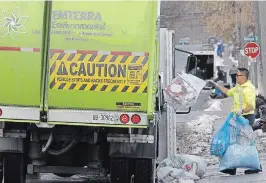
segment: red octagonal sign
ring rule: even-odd
[[[260,53],[260,47],[257,43],[253,42],[251,42],[247,43],[244,47],[244,53],[247,57],[255,59]]]

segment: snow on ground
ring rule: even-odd
[[[221,111],[222,109],[221,110],[222,106],[222,101],[219,99],[215,100],[211,100],[208,102],[210,107],[204,110],[205,111]]]
[[[195,120],[189,121],[191,122],[186,123],[181,131],[177,133],[177,144],[178,142],[177,148],[178,146],[177,153],[180,154],[188,154],[201,156],[208,157],[210,156],[210,150],[209,152],[212,137],[214,129],[213,128],[213,124],[217,119],[221,118],[215,115],[210,115],[202,114],[204,115],[200,116]]]

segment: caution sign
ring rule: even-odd
[[[50,89],[63,90],[79,90],[100,91],[119,92],[142,93],[147,93],[148,75],[148,56],[131,56],[117,55],[87,54],[55,53],[51,53],[50,64]]]

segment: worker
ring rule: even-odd
[[[223,67],[219,66],[217,66],[217,72],[218,70],[217,75],[218,76],[215,80],[214,78],[214,82],[218,82],[219,81],[223,83],[226,83],[226,72],[223,71]],[[218,99],[222,99],[226,97],[224,93],[222,93],[217,87],[215,90],[216,98]]]
[[[226,82],[226,72],[224,71],[222,66],[217,66],[217,76],[218,76],[215,80],[214,78],[214,82],[220,81],[219,80],[224,82],[225,84]]]
[[[224,49],[224,47],[222,41],[220,41],[217,46],[217,56],[218,56],[222,58],[223,53]]]
[[[232,84],[233,88],[236,84],[236,79],[237,69],[235,65],[232,65],[234,66],[230,69],[229,74],[231,76]]]
[[[249,75],[249,71],[245,68],[238,68],[236,76],[236,80],[237,84],[236,86],[230,89],[224,87],[219,85],[213,81],[211,80],[208,82],[212,85],[217,88],[221,91],[228,96],[233,97],[234,103],[231,111],[238,115],[242,116],[248,120],[250,125],[253,126],[253,124],[255,120],[255,115],[254,113],[256,101],[256,92],[255,88],[251,82],[252,81],[248,80]],[[262,171],[262,167],[261,169],[257,170],[250,169],[245,171],[245,175],[246,174],[258,173]],[[235,175],[236,173],[236,169],[228,169],[221,172],[226,173],[231,175]]]

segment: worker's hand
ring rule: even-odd
[[[208,80],[207,83],[212,86],[215,87],[217,87],[218,84],[212,80]]]
[[[236,113],[237,116],[241,116],[243,114],[243,110],[240,110],[237,112]]]

